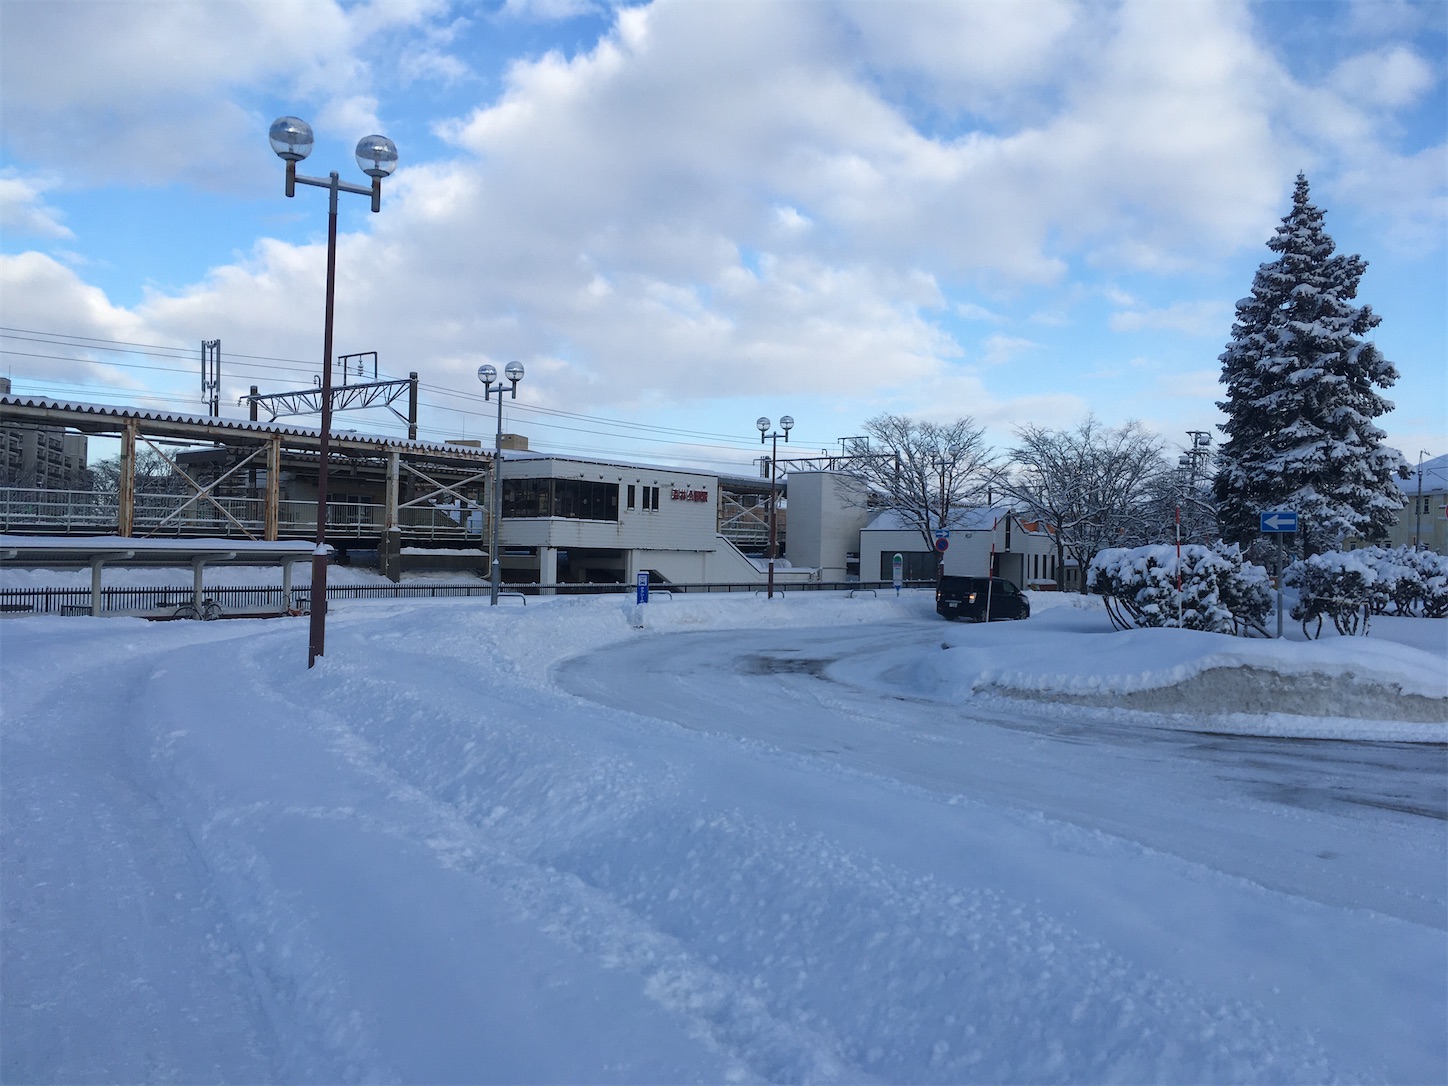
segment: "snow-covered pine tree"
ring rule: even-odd
[[[1323,211],[1310,203],[1307,178],[1297,175],[1292,209],[1267,245],[1279,258],[1258,267],[1250,296],[1237,302],[1231,341],[1220,358],[1227,399],[1218,403],[1229,419],[1221,428],[1228,438],[1219,449],[1215,490],[1224,539],[1247,543],[1256,539],[1259,511],[1297,510],[1306,554],[1333,548],[1347,533],[1373,540],[1382,538],[1403,505],[1392,476],[1408,477],[1408,468],[1399,451],[1382,445],[1385,434],[1371,421],[1394,407],[1373,389],[1390,387],[1397,379],[1396,368],[1364,336],[1381,321],[1369,306],[1352,304],[1367,263],[1358,256],[1334,255],[1335,244],[1325,230]]]

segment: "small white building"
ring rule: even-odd
[[[789,526],[786,555],[793,566],[818,569],[818,580],[829,582],[845,581],[848,577],[858,575],[867,580],[874,579],[874,574],[860,567],[861,531],[879,510],[872,503],[868,488],[858,479],[838,472],[820,471],[790,471],[788,478]]]
[[[1044,525],[1025,520],[1006,506],[970,508],[956,512],[947,527],[946,548],[942,555],[944,572],[949,575],[1002,576],[1023,589],[1049,589],[1059,587],[1061,579],[1054,538]],[[895,509],[878,512],[860,532],[860,570],[862,579],[891,579],[894,554],[901,554],[904,580],[928,580],[936,577],[937,557],[918,529],[912,525]]]

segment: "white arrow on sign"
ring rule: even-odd
[[[1296,530],[1297,513],[1271,513],[1261,515],[1261,527],[1268,531]]]

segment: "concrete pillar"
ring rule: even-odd
[[[101,611],[102,568],[104,563],[104,558],[95,558],[90,561],[91,577],[91,615],[99,617]]]
[[[558,548],[544,546],[539,548],[540,565],[539,574],[539,581],[540,585],[552,586],[557,584],[557,570]],[[540,594],[547,595],[555,594],[551,588],[540,588]]]
[[[400,452],[394,449],[389,451],[384,503],[384,528],[380,542],[379,561],[382,573],[395,583],[400,583],[402,570],[402,536],[399,519],[400,467]]]

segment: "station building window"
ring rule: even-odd
[[[502,498],[503,518],[516,519],[552,517],[571,519],[614,521],[619,519],[619,484],[585,480],[551,479],[504,479]]]
[[[907,581],[935,579],[937,566],[936,555],[932,552],[925,551],[919,552],[902,552],[902,578]],[[889,581],[893,576],[893,557],[895,552],[886,553],[882,551],[880,555],[880,580]]]

